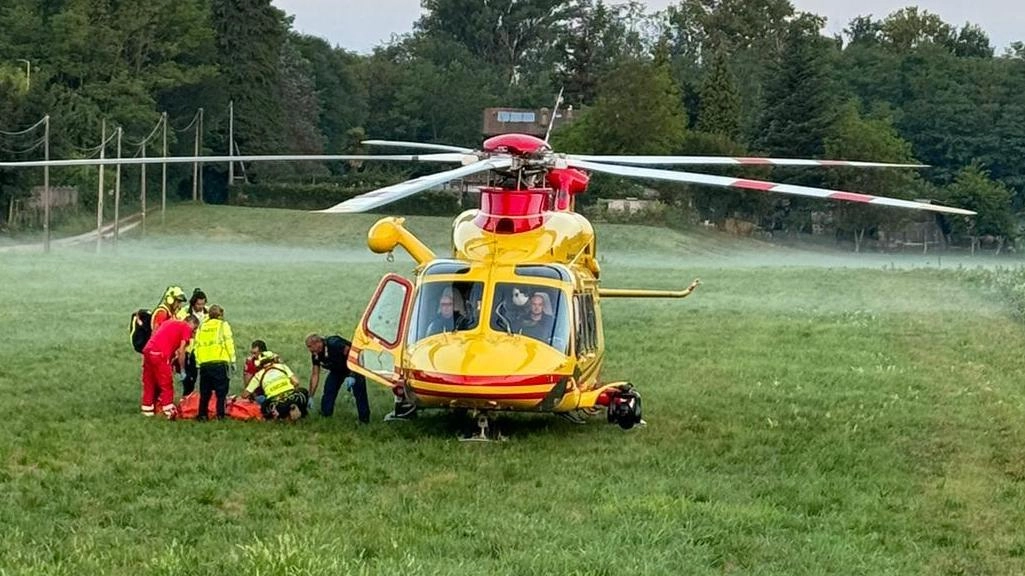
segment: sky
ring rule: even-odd
[[[373,47],[388,41],[392,35],[410,32],[421,12],[420,0],[273,0],[274,5],[295,16],[294,27],[304,33],[325,38],[335,45],[360,53],[369,53]],[[838,34],[853,17],[868,14],[881,18],[905,6],[916,5],[925,10],[938,14],[945,21],[958,27],[968,22],[980,25],[987,33],[999,56],[1012,41],[1025,40],[1025,10],[1013,6],[1022,0],[873,0],[791,0],[798,10],[811,12],[828,17],[826,34]],[[668,4],[675,4],[678,0],[643,0],[650,12],[664,9]]]

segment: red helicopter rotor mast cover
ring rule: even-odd
[[[588,176],[579,170],[568,168],[550,169],[545,177],[548,188],[513,189],[497,187],[481,187],[481,210],[474,222],[481,228],[493,233],[519,233],[535,229],[543,225],[543,212],[552,208],[549,204],[549,199],[555,189],[555,210],[564,211],[571,209],[573,195],[583,192],[588,184]],[[523,134],[504,134],[490,138],[483,143],[482,150],[489,153],[505,153],[515,156],[539,156],[551,150],[549,144],[540,138]]]
[[[547,177],[547,181],[550,186],[557,191],[556,200],[556,210],[561,211],[571,210],[572,206],[572,197],[585,191],[589,181],[589,177],[582,171],[572,168],[566,168],[562,169],[553,169],[548,172]]]

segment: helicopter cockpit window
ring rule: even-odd
[[[567,353],[569,345],[571,314],[568,300],[561,290],[552,287],[517,283],[498,283],[495,288],[494,309],[491,315],[490,327],[493,331],[521,334],[543,342],[563,353]]]
[[[571,279],[568,271],[564,268],[551,265],[517,265],[514,272],[519,276],[528,276],[544,278],[569,282]]]
[[[480,305],[483,295],[483,282],[460,282],[438,281],[423,283],[416,297],[409,333],[409,342],[412,343],[436,334],[476,329],[480,316]]]
[[[451,261],[439,261],[429,265],[424,271],[425,276],[441,275],[456,274],[467,274],[471,268],[465,262]]]

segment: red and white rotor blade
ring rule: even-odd
[[[963,215],[975,215],[975,212],[958,208],[863,194],[818,188],[720,176],[626,166],[608,165],[577,160],[568,160],[569,165],[578,168],[628,177],[632,177],[725,187],[844,201]]]
[[[0,162],[0,168],[62,167],[112,165],[138,165],[198,163],[259,162],[282,162],[305,161],[318,162],[325,161],[389,161],[459,163],[467,157],[463,154],[451,153],[411,155],[262,155],[236,156],[195,156],[171,157],[120,158],[23,161],[9,162]]]
[[[367,145],[426,149],[447,151],[452,152],[471,153],[475,152],[471,149],[454,146],[437,144],[402,141],[372,140],[365,140],[360,143]]]
[[[610,155],[583,155],[567,154],[566,159],[617,164],[636,165],[714,165],[737,166],[805,166],[828,167],[889,168],[923,168],[929,166],[917,164],[900,164],[838,160],[792,159],[752,157],[698,156],[644,156]]]
[[[455,179],[490,170],[509,168],[512,164],[512,158],[493,158],[451,170],[421,177],[390,186],[378,189],[352,198],[327,209],[316,211],[322,213],[355,213],[364,212],[384,205]]]

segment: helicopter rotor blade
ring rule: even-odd
[[[919,202],[834,190],[753,180],[694,173],[615,165],[608,165],[578,160],[568,160],[568,165],[578,168],[621,176],[642,178],[743,189],[863,203],[963,215],[975,215],[975,212],[963,209]]]
[[[452,152],[473,153],[472,149],[447,145],[401,141],[373,140],[365,140],[360,143],[367,145],[425,149],[440,150]]]
[[[739,166],[759,166],[763,165],[780,166],[854,167],[863,168],[924,168],[929,166],[918,164],[898,164],[839,160],[787,159],[775,158],[749,157],[695,156],[637,156],[615,155],[584,155],[566,154],[567,159],[617,164],[636,165],[716,165]]]
[[[466,155],[454,153],[410,155],[263,155],[237,156],[196,156],[174,157],[118,158],[33,161],[0,162],[0,168],[62,167],[112,165],[172,164],[195,163],[260,162],[295,161],[371,161],[375,160],[390,161],[458,163],[465,161]]]
[[[352,198],[327,209],[315,211],[321,213],[355,213],[364,212],[453,180],[488,170],[509,168],[514,161],[509,158],[492,158],[450,170],[421,177],[375,190]]]

